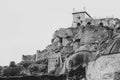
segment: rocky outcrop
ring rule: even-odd
[[[90,62],[87,68],[86,73],[87,80],[120,80],[120,53],[118,54],[116,54],[103,56],[97,59],[96,61]]]
[[[69,36],[69,37],[73,36],[72,30],[70,29],[61,28],[61,29],[55,31],[55,35],[54,33],[53,37],[60,37],[64,38]]]

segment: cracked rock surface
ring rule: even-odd
[[[96,61],[90,62],[87,68],[86,74],[87,72],[86,76],[88,80],[120,80],[119,76],[120,78],[120,54],[112,54],[114,55],[109,55],[103,56],[97,59]]]

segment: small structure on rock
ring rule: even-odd
[[[72,26],[76,27],[81,25],[86,19],[92,19],[92,18],[86,11],[83,11],[79,12],[75,12],[71,13],[73,14],[73,22]]]

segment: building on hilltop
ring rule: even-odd
[[[75,12],[71,13],[73,14],[73,22],[72,26],[75,27],[79,26],[84,22],[85,22],[86,19],[94,19],[85,11],[81,11],[79,12]]]

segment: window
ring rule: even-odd
[[[76,39],[75,42],[80,42],[80,39]]]
[[[57,59],[56,62],[58,62]]]
[[[80,26],[80,23],[77,23],[77,26]]]
[[[79,19],[82,17],[77,17]]]
[[[91,22],[87,22],[87,25],[91,25]]]
[[[103,26],[103,23],[101,22],[98,24],[101,26]]]

